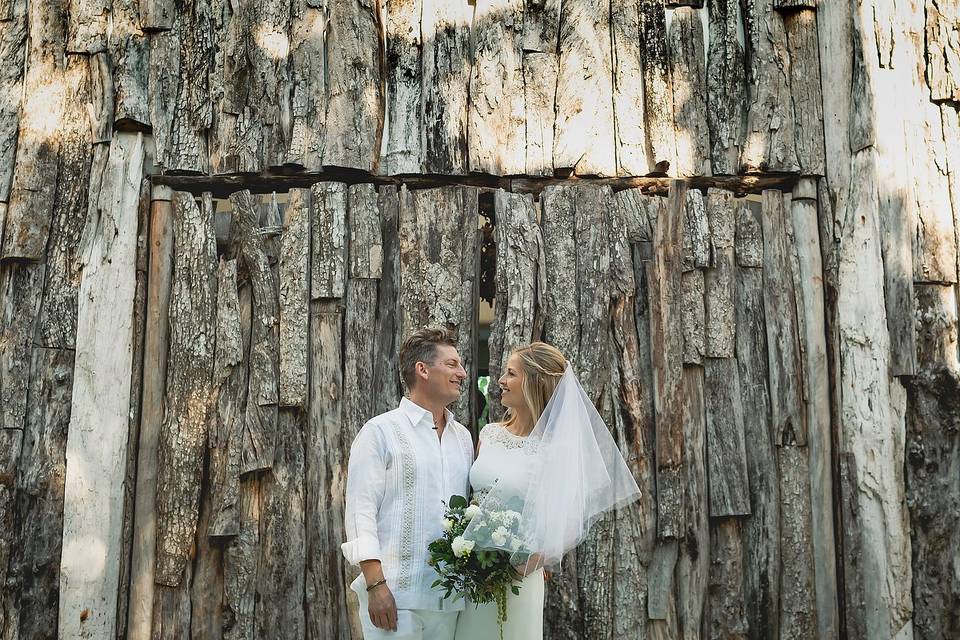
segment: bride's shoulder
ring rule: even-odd
[[[504,429],[502,423],[496,422],[488,423],[482,427],[479,433],[479,438],[481,442],[485,440],[495,432],[500,431]]]

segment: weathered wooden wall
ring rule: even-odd
[[[605,518],[548,589],[549,638],[955,638],[960,633],[960,362],[958,335],[960,212],[960,7],[955,0],[614,0],[275,0],[237,3],[160,0],[0,0],[0,638],[357,638],[355,602],[344,588],[355,573],[340,560],[344,467],[350,441],[363,419],[397,402],[396,348],[410,327],[436,321],[455,327],[468,369],[498,372],[510,347],[542,336],[568,352],[631,465],[645,495],[636,506]],[[497,301],[488,363],[477,362],[478,197],[492,194],[497,246]],[[476,397],[466,395],[455,409],[465,422],[476,417]]]

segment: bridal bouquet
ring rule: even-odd
[[[520,513],[514,510],[485,510],[476,504],[469,504],[463,496],[453,495],[449,501],[442,525],[445,534],[428,545],[429,563],[441,576],[431,586],[446,589],[445,599],[456,593],[455,600],[467,596],[475,604],[496,602],[498,610],[498,623],[501,629],[506,617],[506,595],[509,588],[514,595],[519,594],[519,585],[515,584],[518,576],[510,557],[524,558],[519,531]],[[490,540],[497,548],[475,548],[475,541],[464,539],[463,533],[471,522],[478,537]]]

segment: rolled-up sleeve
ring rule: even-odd
[[[356,565],[365,560],[382,559],[377,523],[386,483],[386,454],[374,428],[366,424],[358,434],[351,448],[348,465],[345,513],[345,529],[347,540],[341,547],[345,559],[350,563]]]

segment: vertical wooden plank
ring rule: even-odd
[[[215,101],[218,110],[214,135],[210,136],[212,169],[215,173],[260,172],[282,163],[286,152],[286,139],[289,135],[290,103],[290,68],[288,62],[290,53],[291,1],[265,0],[260,2],[235,4],[224,19],[222,51],[219,55],[222,60],[222,87],[222,99]],[[342,122],[343,132],[352,130],[350,123]],[[331,66],[331,74],[340,73],[339,67]],[[352,28],[343,31],[353,33]]]
[[[662,0],[641,0],[641,16],[642,36],[641,40],[644,44],[642,60],[646,128],[650,146],[649,164],[658,172],[667,172],[675,161],[676,145],[674,126],[674,106],[670,75],[668,40],[665,10]]]
[[[930,88],[930,99],[934,102],[949,102],[960,103],[960,43],[957,39],[956,25],[960,19],[960,6],[955,0],[939,1],[928,0],[925,4],[926,28],[926,74]]]
[[[531,195],[523,195],[497,190],[494,197],[497,258],[496,287],[497,295],[489,342],[489,375],[492,381],[499,379],[510,353],[517,347],[538,339],[543,327],[543,293],[545,289],[545,261],[542,232],[537,220],[539,208]],[[490,422],[499,420],[502,414],[499,385],[493,385],[488,389]]]
[[[420,172],[422,156],[423,121],[421,117],[422,90],[421,67],[422,60],[421,17],[423,6],[422,0],[387,0],[386,7],[386,68],[387,123],[386,130],[386,143],[383,161],[383,173],[389,175]]]
[[[332,637],[351,638],[343,576],[343,559],[339,546],[344,537],[343,528],[344,484],[337,480],[345,474],[350,443],[341,433],[341,410],[344,391],[342,365],[343,315],[337,302],[322,301],[311,303],[311,350],[310,403],[305,441],[306,461],[306,548],[307,556],[305,598],[304,602],[307,623],[306,637],[311,640],[324,640]]]
[[[806,375],[805,402],[808,424],[808,449],[810,473],[810,498],[812,509],[812,537],[814,558],[819,636],[835,637],[839,632],[839,616],[837,605],[836,551],[834,541],[834,494],[832,464],[832,427],[830,401],[830,371],[826,343],[827,330],[824,282],[826,278],[822,262],[822,254],[818,226],[818,209],[816,200],[793,198],[792,203],[792,225],[798,260],[798,298],[803,330],[803,362]]]
[[[398,358],[400,321],[398,315],[399,273],[399,199],[396,186],[381,186],[378,190],[378,208],[380,213],[381,233],[383,252],[383,265],[379,284],[373,359],[379,365],[374,368],[373,387],[374,401],[370,413],[374,415],[396,408],[401,395]]]
[[[707,620],[705,625],[708,632],[706,636],[712,640],[743,640],[748,637],[749,630],[745,612],[744,575],[744,564],[741,521],[736,518],[725,518],[715,522],[711,529],[711,535],[708,610]],[[761,636],[763,630],[755,630],[752,637]]]
[[[250,288],[245,284],[242,296],[237,287],[237,258],[220,258],[217,276],[217,307],[215,325],[215,348],[212,385],[215,409],[211,412],[207,452],[206,484],[203,492],[196,538],[196,554],[190,589],[190,636],[220,640],[224,634],[224,622],[230,615],[226,600],[225,578],[229,565],[225,558],[225,547],[240,531],[239,478],[240,424],[246,392],[247,375],[246,360],[251,328]],[[162,631],[164,621],[158,622]]]
[[[777,457],[780,481],[779,499],[781,507],[781,552],[780,635],[795,638],[818,638],[817,603],[814,574],[816,565],[813,548],[813,543],[808,446],[785,445],[777,448]]]
[[[123,489],[124,497],[124,510],[122,539],[123,543],[119,576],[117,622],[116,629],[118,638],[127,638],[127,624],[129,607],[130,575],[134,530],[137,452],[139,443],[143,386],[143,373],[146,331],[147,272],[149,267],[149,231],[152,187],[150,179],[142,178],[138,201],[138,221],[136,267],[136,282],[133,315],[134,336],[132,350],[131,388]]]
[[[658,540],[656,545],[648,574],[648,617],[652,620],[669,620],[673,617],[675,625],[674,581],[675,571],[680,543],[676,540]],[[674,634],[664,634],[659,637],[680,637]]]
[[[262,480],[258,474],[248,474],[240,480],[239,534],[230,541],[224,552],[224,599],[228,618],[234,623],[224,629],[224,640],[242,640],[256,637],[255,613],[256,599],[256,587],[260,578],[258,565],[260,540],[260,523],[262,507],[260,489]]]
[[[27,417],[32,351],[32,337],[42,291],[44,268],[43,264],[4,264],[0,269],[0,381],[0,466],[0,522],[6,531],[13,531],[15,526],[15,491],[17,467],[19,461]],[[16,582],[7,582],[10,555],[16,549],[16,541],[10,536],[1,536],[0,541],[0,576],[5,580],[0,591],[0,622],[9,628],[17,628],[19,615],[16,601],[19,596]]]
[[[86,69],[85,59],[77,58],[71,73],[67,74],[68,58],[65,53],[68,19],[67,0],[52,0],[48,2],[29,3],[27,10],[28,49],[22,87],[22,117],[18,118],[17,126],[8,128],[7,134],[16,132],[15,157],[11,150],[6,153],[13,171],[8,175],[9,191],[0,199],[8,203],[0,258],[40,261],[45,254],[52,213],[61,140],[59,129],[73,118],[82,118],[86,113],[72,113],[67,109],[68,95],[81,87]],[[12,55],[18,50],[16,32],[11,32]]]
[[[763,294],[763,275],[761,269],[741,265],[736,272],[736,351],[744,424],[744,441],[751,444],[745,448],[749,484],[751,516],[744,521],[743,533],[744,565],[744,591],[747,617],[751,638],[764,638],[764,630],[779,629],[780,573],[780,519],[779,484],[769,415],[771,399],[768,388],[766,330]],[[739,210],[737,230],[738,261],[743,262],[742,257],[758,258],[762,264],[763,246],[759,236],[759,223],[748,208],[744,207]]]
[[[773,171],[794,172],[799,170],[795,140],[795,121],[789,83],[790,73],[790,61],[783,19],[773,8],[773,0],[749,0],[743,3],[747,69],[748,106],[744,146],[740,158],[740,173],[752,173]]]
[[[686,198],[683,222],[682,267],[684,271],[712,266],[711,256],[710,233],[709,220],[703,194],[697,190],[691,190],[686,192]]]
[[[44,265],[10,264],[0,271],[0,293],[3,303],[0,319],[0,395],[0,427],[11,431],[15,430],[22,435],[24,421],[27,411],[27,397],[30,381],[30,360],[34,323],[38,315],[43,292]]]
[[[615,140],[615,153],[617,161],[617,175],[626,176],[645,175],[649,170],[647,154],[646,126],[644,121],[643,78],[642,60],[643,56],[641,10],[641,0],[629,0],[624,2],[611,3],[611,17],[610,21],[613,63],[613,97]]]
[[[84,269],[80,287],[75,374],[66,452],[67,463],[65,486],[58,626],[62,638],[88,634],[111,638],[115,633],[121,526],[123,515],[122,487],[130,402],[130,373],[132,366],[132,312],[136,281],[137,207],[144,160],[143,140],[141,135],[117,134],[111,143],[109,179],[104,182],[97,207],[101,232],[84,247]]]
[[[0,29],[0,60],[4,61],[0,68],[0,203],[8,203],[15,164],[16,149],[25,74],[25,58],[28,29],[27,20],[28,5],[26,0],[18,0],[8,4]],[[4,207],[0,206],[0,244],[2,244],[3,234]]]
[[[167,159],[171,152],[172,143],[171,139],[174,115],[174,107],[179,87],[181,57],[179,33],[167,26],[165,30],[151,33],[149,37],[149,54],[151,63],[148,70],[148,82],[149,114],[155,148],[155,164],[159,167],[165,167],[168,163]],[[143,19],[144,5],[141,3],[141,15]],[[148,23],[142,22],[144,30],[148,28]],[[149,2],[158,2],[166,0],[145,0]],[[170,1],[171,17],[174,12]]]
[[[421,35],[423,43],[422,86],[422,111],[424,138],[423,172],[461,175],[469,172],[468,147],[468,101],[470,77],[470,26],[473,10],[466,0],[423,0]]]
[[[349,276],[353,278],[380,279],[383,269],[383,245],[377,189],[373,184],[350,185],[348,193],[349,223]]]
[[[145,640],[150,637],[154,584],[156,525],[156,486],[160,426],[163,418],[163,399],[166,377],[168,337],[168,321],[173,257],[173,215],[168,193],[163,189],[154,188],[151,210],[149,238],[149,265],[144,344],[144,371],[137,467],[136,493],[134,509],[134,537],[131,550],[131,576],[127,625],[127,635],[132,640]]]
[[[279,400],[280,406],[305,408],[307,401],[307,384],[308,364],[307,349],[309,330],[310,268],[310,192],[306,189],[291,189],[285,213],[284,230],[281,239],[279,266]]]
[[[613,201],[612,191],[609,186],[599,187],[587,185],[578,188],[576,194],[575,234],[576,242],[576,290],[579,322],[578,333],[578,358],[574,362],[574,367],[581,379],[584,389],[599,408],[610,379],[610,340],[609,331],[611,299],[609,225]],[[548,273],[548,288],[551,281]],[[610,415],[604,414],[607,421]]]
[[[221,640],[223,636],[223,622],[224,615],[223,604],[224,584],[223,561],[223,550],[221,546],[212,541],[209,535],[213,505],[211,492],[207,491],[202,498],[199,518],[196,554],[194,561],[195,567],[190,586],[190,637],[202,637],[214,640]]]
[[[526,175],[537,175],[552,176],[554,172],[553,158],[556,90],[558,69],[558,57],[552,48],[548,53],[528,52],[524,54],[523,61],[525,111],[526,115],[525,138],[526,142],[525,171]]]
[[[772,405],[773,427],[777,444],[806,444],[806,414],[804,404],[804,381],[800,345],[800,330],[793,276],[793,263],[796,254],[791,237],[788,241],[789,203],[780,192],[765,191],[763,197],[763,210],[761,218],[764,244],[763,269],[770,389],[770,396],[779,400]]]
[[[160,432],[157,502],[157,540],[156,583],[177,588],[189,559],[196,531],[203,464],[211,405],[214,352],[213,340],[216,305],[216,258],[212,214],[209,201],[200,208],[189,193],[175,192],[173,198],[174,271],[171,287],[169,360],[164,422]]]
[[[479,0],[474,10],[472,34],[473,46],[473,67],[470,79],[470,96],[468,108],[469,156],[470,171],[498,175],[513,175],[525,173],[526,155],[526,119],[523,66],[523,52],[521,46],[523,22],[523,0]]]
[[[15,516],[5,529],[4,539],[10,546],[7,554],[0,550],[5,578],[0,615],[0,630],[9,637],[47,637],[57,625],[57,609],[55,605],[59,596],[66,453],[74,371],[74,354],[72,350],[33,348],[30,370],[29,400],[22,430],[3,429],[5,451],[2,472],[5,477],[0,493],[10,490],[11,503],[0,507],[0,514],[7,506]],[[10,434],[17,434],[17,443],[8,440]],[[17,469],[10,468],[10,453]]]
[[[298,0],[291,4],[290,71],[289,79],[292,86],[290,101],[290,130],[284,163],[300,166],[309,171],[319,171],[322,167],[323,149],[325,133],[327,88],[324,70],[326,63],[325,37],[328,21],[326,6],[309,0]]]
[[[149,94],[148,87],[150,57],[148,36],[142,29],[139,18],[140,4],[139,0],[117,0],[112,7],[113,32],[109,43],[110,57],[113,63],[114,104],[110,105],[113,110],[113,121],[116,127],[126,129],[145,129],[150,126]]]
[[[704,299],[705,293],[704,272],[698,268],[682,273],[681,280],[681,329],[683,337],[683,364],[698,365],[702,364],[705,347],[705,308]]]
[[[683,363],[688,364],[700,364],[705,350],[705,291],[704,272],[700,269],[711,264],[710,235],[707,214],[702,194],[698,191],[693,190],[686,193],[686,201],[684,210],[682,268],[681,292],[682,300],[681,320],[684,342]]]
[[[240,532],[240,462],[248,378],[248,362],[252,317],[252,304],[249,283],[238,289],[237,262],[237,258],[220,261],[218,279],[218,306],[216,336],[216,350],[213,379],[216,396],[216,412],[211,422],[209,461],[209,492],[212,503],[208,536],[222,540],[236,537]]]
[[[709,0],[708,7],[709,20],[707,74],[707,121],[710,133],[711,147],[711,167],[714,175],[730,175],[739,173],[739,159],[744,140],[743,126],[746,109],[746,86],[744,50],[738,35],[742,20],[740,3],[733,0]]]
[[[681,638],[700,638],[707,593],[710,554],[708,481],[707,436],[707,406],[705,400],[705,384],[704,367],[686,365],[683,369],[683,409],[685,492],[684,504],[686,525],[680,545],[676,571],[677,589],[677,613]]]
[[[713,266],[705,271],[705,355],[716,358],[728,358],[735,356],[735,338],[736,330],[735,311],[733,303],[735,276],[735,241],[736,219],[735,206],[732,193],[711,188],[708,192],[706,207],[711,235],[711,250]]]
[[[952,604],[958,579],[951,572],[943,572],[945,558],[955,558],[960,542],[960,524],[957,507],[960,497],[953,474],[943,472],[957,468],[960,451],[957,434],[951,427],[960,411],[956,401],[960,396],[960,363],[958,359],[958,315],[956,287],[940,285],[917,285],[919,324],[918,331],[919,371],[908,386],[906,489],[912,527],[911,542],[915,632],[921,637],[935,637],[950,633],[957,627]]]
[[[611,237],[612,355],[616,360],[618,377],[613,379],[618,388],[619,404],[614,405],[614,434],[641,492],[639,501],[630,508],[619,510],[614,533],[616,550],[613,593],[613,633],[619,637],[647,638],[647,571],[651,561],[656,538],[656,515],[654,445],[654,414],[652,390],[652,368],[650,364],[649,315],[647,295],[646,269],[637,245],[630,245],[629,207],[624,207],[623,191],[614,196],[618,205],[612,210],[609,228]]]
[[[87,222],[88,200],[92,199],[95,206],[101,175],[91,175],[91,133],[89,124],[84,118],[64,122],[58,133],[61,139],[59,166],[48,239],[45,251],[44,288],[37,321],[35,341],[38,345],[60,348],[74,348],[77,322],[78,291],[81,274],[80,246]],[[68,95],[66,109],[71,112],[85,112],[90,95],[85,82],[74,87],[77,91]],[[84,65],[78,68],[71,67],[71,73],[87,74]]]
[[[252,288],[253,310],[248,397],[245,412],[241,456],[241,474],[270,468],[273,462],[278,415],[279,322],[277,286],[267,253],[268,245],[260,221],[260,207],[249,191],[243,190],[230,195],[237,232],[241,258]]]
[[[311,299],[342,297],[344,292],[346,255],[346,230],[347,188],[345,184],[334,182],[318,182],[311,187],[312,224],[311,229]]]
[[[654,258],[649,264],[648,273],[650,316],[650,337],[653,371],[653,388],[656,417],[656,436],[658,531],[658,538],[680,537],[685,527],[684,506],[684,449],[681,384],[683,347],[681,334],[675,330],[681,310],[681,262],[684,207],[686,202],[686,184],[675,180],[671,185],[666,207],[660,211],[654,231]]]
[[[854,524],[842,523],[854,540],[845,541],[844,550],[851,544],[860,549],[861,563],[845,572],[848,594],[854,596],[857,583],[861,584],[866,635],[896,635],[910,620],[910,592],[905,586],[910,569],[910,558],[907,513],[903,491],[905,394],[898,382],[889,378],[889,346],[884,305],[876,292],[882,290],[875,149],[867,149],[854,156],[850,174],[859,177],[850,183],[848,194],[836,216],[842,221],[838,260],[838,287],[847,293],[837,301],[840,362],[838,383],[843,420],[839,438],[840,454],[850,453],[857,485],[846,489],[853,492],[849,499],[857,503],[853,509],[862,516]],[[864,335],[873,337],[865,342]]]
[[[477,208],[477,190],[469,187],[446,187],[409,192],[401,189],[399,220],[400,246],[400,283],[399,306],[402,338],[424,325],[447,326],[456,333],[458,350],[470,380],[475,376],[475,361],[477,278],[479,255]],[[475,416],[475,393],[463,394],[452,409],[462,423],[471,425]]]
[[[213,8],[210,0],[199,0],[187,11],[182,11],[176,23],[176,37],[174,43],[163,45],[180,47],[172,64],[160,73],[172,75],[167,82],[178,90],[172,95],[152,95],[161,112],[172,108],[169,145],[162,148],[157,139],[156,163],[167,170],[202,173],[210,172],[211,162],[208,134],[213,122],[213,105],[211,99],[211,77],[214,70],[215,53]],[[166,66],[167,61],[162,58],[154,61],[151,54],[151,69],[156,65]],[[151,114],[151,121],[156,123],[157,119]]]
[[[796,152],[800,172],[804,175],[819,176],[825,173],[825,158],[822,97],[822,84],[820,74],[820,62],[817,38],[817,17],[815,9],[802,9],[798,11],[784,14],[783,18],[787,39],[787,45],[790,61],[790,92],[793,102],[793,113],[795,118]]]
[[[331,0],[328,5],[330,25],[351,26],[347,28],[334,28],[327,31],[327,108],[323,164],[375,172],[378,168],[383,119],[381,18],[378,3],[371,0]]]
[[[0,378],[0,424],[4,429],[23,430],[23,422],[27,413],[27,396],[30,380],[30,352],[33,334],[34,323],[39,312],[43,291],[44,266],[32,264],[10,264],[0,271],[0,292],[3,302],[0,330]]]
[[[571,362],[579,362],[579,308],[577,302],[576,278],[570,275],[576,273],[576,188],[569,186],[551,186],[546,188],[541,196],[542,213],[541,222],[545,255],[544,340],[560,349]]]
[[[304,484],[305,462],[304,436],[305,416],[299,408],[285,408],[279,411],[276,454],[270,472],[264,475],[261,486],[261,502],[258,577],[256,585],[255,637],[297,640],[304,638],[305,623],[304,602],[305,568],[305,489]]]
[[[674,110],[673,118],[674,134],[676,141],[676,161],[672,169],[676,176],[702,176],[711,175],[710,132],[708,126],[706,73],[705,69],[706,53],[704,46],[704,26],[702,20],[702,11],[688,7],[680,7],[673,10],[669,33],[670,71]]]
[[[706,376],[707,448],[709,460],[710,490],[710,516],[715,517],[749,515],[751,511],[745,447],[743,406],[737,362],[729,358],[716,359],[708,357],[704,364]]]
[[[559,68],[556,95],[556,115],[553,157],[553,165],[556,170],[567,171],[580,175],[616,176],[614,119],[613,112],[612,63],[609,4],[596,0],[574,0],[562,3],[558,46],[559,56]]]

